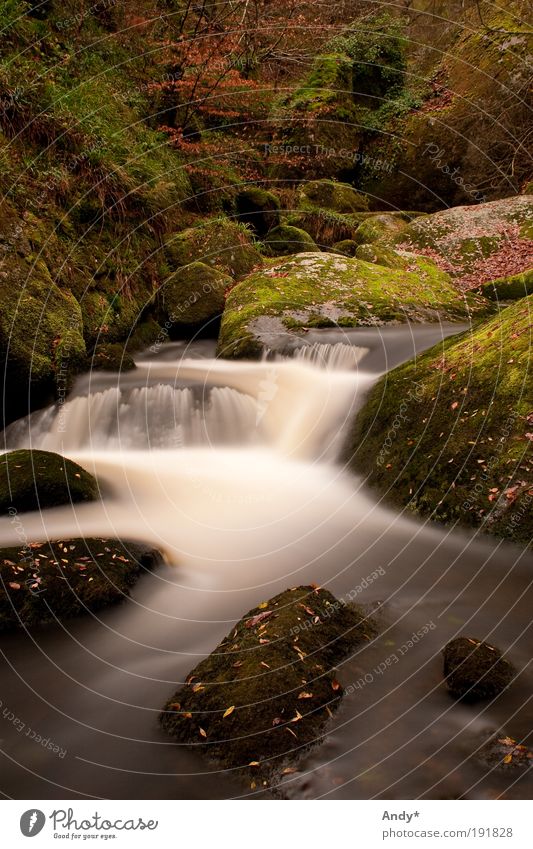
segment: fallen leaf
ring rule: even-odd
[[[223,718],[225,718],[232,714],[235,708],[235,706],[233,705],[226,709],[226,710],[223,715]]]
[[[333,679],[331,683],[332,689],[335,691],[339,691],[337,690],[341,689],[341,684],[335,679]]]
[[[313,698],[313,694],[309,692],[303,691],[298,695],[298,699],[306,699]]]
[[[203,728],[199,727],[199,732],[202,737],[207,738],[207,734]]]

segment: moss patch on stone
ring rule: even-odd
[[[312,251],[316,249],[317,246],[309,234],[303,230],[293,226],[283,224],[270,231],[263,244],[269,253],[274,256],[282,256]]]
[[[235,200],[237,216],[242,223],[247,224],[259,235],[263,236],[271,229],[279,224],[280,218],[280,202],[278,197],[273,193],[257,186],[250,186],[238,193]]]
[[[341,254],[345,256],[351,257],[355,257],[358,247],[359,247],[358,242],[352,239],[344,239],[340,241],[333,244],[332,248],[333,252]]]
[[[233,284],[232,277],[202,262],[194,262],[179,269],[162,286],[159,294],[163,319],[168,322],[179,325],[194,325],[203,323],[221,314],[224,308],[225,293]]]
[[[408,270],[387,268],[371,263],[326,253],[306,253],[276,261],[265,270],[253,274],[232,289],[227,299],[219,339],[219,353],[226,357],[257,355],[261,348],[256,329],[257,321],[276,316],[292,329],[314,326],[373,326],[392,322],[411,321],[460,320],[487,308],[488,301],[472,293],[465,296],[458,292],[448,276],[425,257],[413,257]]]
[[[510,684],[516,672],[511,663],[503,658],[501,652],[496,648],[485,642],[472,638],[459,637],[449,642],[443,650],[444,664],[444,674],[449,692],[455,698],[473,702],[483,699],[494,698]]]
[[[494,280],[482,286],[481,290],[484,296],[492,300],[500,301],[511,300],[516,300],[531,294],[533,294],[533,269],[529,269],[525,272]]]
[[[347,213],[362,212],[368,210],[368,198],[349,184],[330,180],[317,180],[304,183],[300,188],[298,205],[302,209],[316,208],[327,209],[339,213]]]
[[[0,456],[0,514],[13,514],[53,507],[65,504],[97,500],[99,496],[98,484],[94,478],[80,466],[56,453],[39,450],[18,449]]]
[[[0,549],[0,632],[19,626],[29,627],[48,624],[99,609],[123,600],[128,596],[129,590],[143,573],[161,562],[160,554],[147,546],[107,539],[71,539],[48,543],[29,544],[23,547]]]
[[[344,692],[334,667],[351,651],[370,640],[377,632],[375,624],[358,606],[340,603],[329,591],[309,586],[302,586],[288,590],[257,606],[243,617],[214,651],[191,672],[184,686],[169,699],[161,716],[162,726],[178,740],[199,749],[222,767],[245,770],[264,780],[280,773],[287,764],[292,764],[308,747],[321,741],[332,713],[339,704]]]
[[[533,296],[529,296],[500,311],[498,315],[480,324],[472,331],[446,341],[383,377],[371,392],[366,404],[356,419],[347,450],[352,466],[366,474],[369,484],[378,488],[395,504],[407,506],[412,511],[445,522],[461,522],[519,542],[530,543],[533,537],[533,387],[531,359]]]
[[[222,217],[203,221],[197,226],[169,236],[165,243],[165,252],[170,270],[174,271],[193,262],[201,262],[238,279],[249,273],[255,267],[261,265],[262,257],[254,243],[250,232],[245,226],[226,218]]]

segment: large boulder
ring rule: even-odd
[[[449,642],[443,650],[444,668],[444,674],[449,692],[453,697],[467,701],[475,701],[494,697],[504,690],[511,682],[516,674],[516,671],[510,662],[504,659],[500,651],[488,643],[472,638],[459,637]]]
[[[264,240],[264,244],[270,254],[274,256],[282,256],[286,255],[312,251],[318,249],[315,243],[307,232],[299,228],[286,224],[273,228]]]
[[[411,256],[407,270],[399,268],[394,269],[339,255],[313,252],[279,260],[264,270],[251,275],[233,289],[227,299],[219,339],[219,353],[224,357],[258,356],[272,334],[316,326],[375,326],[391,322],[416,321],[459,320],[487,309],[488,301],[474,294],[462,295],[453,284],[449,276],[424,257]]]
[[[0,550],[0,632],[19,626],[28,627],[49,624],[93,611],[123,600],[128,596],[129,590],[141,575],[161,562],[159,553],[148,546],[108,539],[69,539],[46,543],[34,543]]]
[[[244,226],[225,217],[204,220],[196,226],[167,237],[164,250],[169,269],[172,273],[179,268],[194,262],[202,262],[238,280],[262,263],[262,257],[254,243],[251,232]]]
[[[415,512],[445,522],[461,522],[527,544],[533,539],[533,477],[530,458],[533,441],[533,387],[531,353],[531,316],[533,312],[533,294],[514,303],[465,334],[449,339],[389,373],[376,385],[356,420],[346,450],[348,462],[365,474],[370,485],[385,493],[390,500]]]
[[[60,455],[49,451],[20,449],[3,454],[0,458],[0,514],[14,514],[36,510],[40,510],[65,504],[92,501],[99,498],[99,488],[96,480],[80,466]]]
[[[422,253],[433,258],[443,268],[456,278],[463,288],[476,288],[492,280],[521,273],[533,267],[533,234],[531,223],[533,212],[533,195],[521,195],[475,206],[456,207],[433,214],[419,217],[410,224],[397,241],[401,241],[404,248]]]
[[[224,309],[225,293],[233,284],[232,277],[202,262],[194,262],[181,268],[165,281],[159,293],[163,320],[171,325],[194,325],[203,323],[220,315]]]
[[[241,619],[209,657],[198,664],[187,677],[186,682],[168,701],[161,716],[162,725],[177,741],[199,748],[222,768],[244,770],[262,781],[278,775],[301,755],[309,746],[317,744],[323,737],[332,712],[339,706],[344,689],[337,679],[336,666],[348,652],[370,640],[377,632],[374,621],[359,607],[339,601],[327,590],[310,586],[300,586],[284,592],[254,608]]]
[[[318,180],[303,183],[299,191],[299,208],[304,209],[314,208],[327,209],[339,213],[348,213],[363,212],[368,210],[368,200],[366,196],[357,191],[350,184],[328,180]]]
[[[250,226],[259,236],[263,236],[271,229],[279,224],[280,218],[280,202],[277,196],[271,192],[257,186],[250,186],[238,193],[236,197],[236,210],[239,221]]]

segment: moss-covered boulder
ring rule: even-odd
[[[363,212],[368,210],[368,200],[366,196],[357,191],[350,184],[328,180],[318,180],[304,183],[300,188],[298,204],[301,209],[317,208],[330,210],[339,213],[348,213]]]
[[[262,780],[269,779],[291,764],[310,746],[319,743],[324,736],[330,717],[341,701],[343,689],[337,678],[336,666],[346,654],[372,639],[377,630],[374,622],[357,606],[340,602],[327,590],[305,586],[288,590],[257,606],[243,617],[209,657],[192,670],[185,683],[168,701],[161,716],[163,727],[179,741],[198,748],[223,768],[246,770]]]
[[[56,453],[39,450],[20,449],[0,455],[0,513],[14,515],[18,513],[49,508],[65,504],[92,501],[99,498],[99,491],[97,481],[80,466]]]
[[[204,323],[220,315],[224,309],[225,293],[233,284],[232,277],[202,262],[194,262],[181,268],[165,281],[159,293],[163,318],[168,323],[178,325],[192,325]]]
[[[238,193],[236,197],[236,210],[239,221],[250,226],[259,236],[263,236],[280,222],[280,202],[278,197],[271,192],[257,186],[250,186]]]
[[[344,239],[340,241],[333,244],[332,249],[335,253],[338,253],[350,257],[355,257],[357,250],[359,246],[355,240],[351,239]]]
[[[367,475],[368,483],[387,495],[388,499],[417,513],[445,522],[461,522],[519,542],[530,543],[533,538],[533,474],[532,467],[533,427],[533,387],[531,355],[531,317],[533,313],[533,299],[531,295],[502,310],[471,331],[449,339],[389,373],[378,382],[356,420],[346,451],[353,466]]]
[[[424,257],[413,257],[408,270],[394,269],[330,253],[313,252],[271,262],[269,268],[251,275],[232,289],[227,299],[220,332],[218,351],[224,357],[255,356],[260,353],[265,335],[310,327],[343,326],[374,326],[391,322],[414,321],[459,320],[487,309],[489,302],[475,294],[462,295],[454,286],[449,276]]]
[[[276,256],[283,256],[316,250],[317,246],[309,234],[303,230],[293,226],[284,224],[274,228],[267,236],[264,241],[264,245],[270,254]]]
[[[237,279],[241,278],[262,262],[262,257],[254,243],[250,232],[245,226],[222,217],[203,221],[194,227],[169,236],[165,242],[165,254],[170,270],[175,271],[179,268],[194,262],[201,262]]]
[[[530,269],[533,262],[533,234],[530,230],[533,213],[533,196],[521,195],[478,205],[457,207],[416,218],[398,239],[406,249],[425,254],[436,260],[441,267],[457,278],[462,288],[473,288],[505,276],[514,276]]]
[[[483,285],[481,289],[482,294],[489,299],[498,301],[515,300],[519,299],[528,295],[533,294],[533,268],[521,273],[500,278]]]
[[[501,652],[496,648],[485,642],[471,638],[459,637],[449,642],[443,650],[444,666],[444,674],[449,692],[455,698],[467,701],[475,701],[494,697],[504,690],[512,681],[516,673],[511,663],[503,658]]]
[[[34,543],[0,550],[0,632],[19,626],[28,627],[47,624],[97,610],[126,598],[130,588],[143,573],[161,562],[160,554],[147,546],[107,539],[70,539],[48,543]]]
[[[408,267],[409,261],[405,256],[402,256],[391,248],[384,245],[373,243],[358,245],[354,242],[356,246],[355,256],[359,259],[391,268],[404,268]]]
[[[388,213],[381,213],[367,217],[359,226],[354,237],[360,244],[366,244],[379,242],[381,245],[394,244],[399,238],[402,233],[407,229],[409,219],[402,214]]]
[[[304,230],[320,248],[331,247],[336,243],[354,238],[356,232],[360,222],[359,218],[360,214],[345,215],[325,209],[316,208],[297,212],[287,216],[286,224]]]
[[[105,343],[97,346],[90,359],[89,365],[91,369],[120,372],[132,370],[136,367],[133,358],[124,345],[117,343]]]

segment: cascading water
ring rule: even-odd
[[[81,380],[66,404],[38,413],[8,428],[7,447],[25,446],[60,451],[97,475],[105,495],[103,501],[19,516],[25,535],[33,541],[80,536],[120,537],[151,542],[167,555],[168,564],[139,581],[128,604],[32,635],[15,635],[2,638],[3,676],[11,710],[69,751],[64,761],[45,760],[41,749],[9,727],[3,729],[12,794],[21,798],[74,795],[120,798],[217,798],[247,793],[230,775],[212,773],[203,760],[177,746],[159,730],[156,720],[160,707],[197,662],[211,650],[246,610],[288,587],[317,582],[339,596],[379,606],[384,624],[380,638],[343,664],[339,673],[346,688],[353,684],[357,694],[345,700],[325,744],[308,754],[299,774],[287,777],[286,795],[367,798],[457,797],[464,793],[474,798],[531,795],[531,776],[506,778],[481,771],[470,755],[487,732],[502,728],[517,739],[529,731],[531,675],[530,561],[520,548],[414,520],[384,506],[338,463],[342,434],[368,389],[380,374],[462,328],[433,326],[310,332],[292,359],[274,354],[257,363],[219,361],[176,342],[139,358],[137,370],[124,375],[92,374]],[[451,701],[443,688],[440,649],[451,637],[463,632],[509,647],[522,676],[505,698],[473,712]],[[0,546],[19,543],[21,537],[8,519],[0,519]],[[433,627],[405,654],[402,646],[429,622]],[[402,662],[388,662],[386,677],[375,672],[397,653]]]

